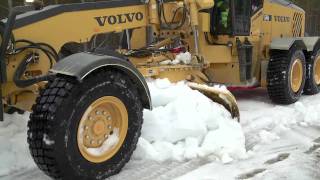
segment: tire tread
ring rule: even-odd
[[[54,80],[47,83],[45,90],[40,90],[40,94],[32,108],[32,112],[30,116],[30,120],[28,123],[28,139],[29,149],[34,160],[38,167],[48,176],[55,179],[65,179],[56,159],[54,155],[55,152],[54,145],[49,145],[44,142],[44,136],[50,133],[54,124],[55,116],[58,108],[63,102],[72,92],[78,82],[64,77],[59,77]],[[122,73],[115,70],[100,70],[102,71],[94,72],[88,77],[87,81],[93,80],[98,77],[107,79],[107,83],[113,84],[111,85],[125,87],[127,89],[125,93],[131,93],[131,97],[136,101],[135,107],[137,110],[138,116],[141,120],[141,122],[137,122],[137,127],[139,127],[136,138],[133,141],[134,147],[120,160],[118,164],[114,164],[114,171],[109,171],[109,176],[119,173],[123,167],[130,159],[133,152],[136,148],[136,145],[141,134],[142,118],[142,105],[135,86],[131,83],[129,78],[125,77]],[[101,178],[96,177],[97,179]]]

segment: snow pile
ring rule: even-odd
[[[316,104],[310,104],[306,105],[301,102],[296,102],[294,108],[296,110],[297,118],[299,120],[301,121],[297,121],[300,125],[305,126],[320,126],[320,103]]]
[[[232,119],[230,113],[222,106],[213,102],[201,93],[190,88],[183,81],[176,84],[171,83],[166,79],[160,79],[156,80],[149,80],[148,84],[150,89],[154,108],[152,111],[148,110],[144,110],[144,125],[142,131],[142,136],[139,141],[137,149],[134,155],[135,159],[149,159],[158,161],[175,160],[179,161],[212,155],[225,163],[231,162],[234,159],[239,159],[246,158],[245,139],[242,129],[239,123]]]
[[[320,179],[319,162],[320,148],[318,148],[320,141],[320,95],[308,96],[303,96],[297,103],[290,105],[276,105],[268,98],[267,91],[262,89],[258,89],[250,91],[235,92],[241,112],[241,123],[246,136],[246,145],[250,158],[243,161],[239,161],[226,166],[215,162],[205,165],[174,180],[189,180],[238,179],[267,180],[290,179],[305,180]]]
[[[5,121],[0,123],[0,144],[1,142],[0,151],[0,177],[25,168],[33,167],[35,166],[30,155],[27,143],[27,123],[29,115],[27,113],[24,115],[20,115],[16,114],[10,115],[5,114]]]

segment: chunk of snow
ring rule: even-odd
[[[181,53],[176,56],[175,60],[181,62],[185,64],[190,64],[192,59],[192,56],[190,52],[184,52],[186,53]]]
[[[138,142],[137,147],[133,156],[135,159],[139,159],[139,160],[144,159],[153,160],[158,158],[159,154],[155,149],[150,142],[141,137],[140,137]]]
[[[162,65],[172,65],[183,64],[187,64],[185,65],[191,64],[192,58],[192,56],[190,52],[184,52],[186,53],[181,53],[177,55],[176,56],[174,60],[165,60],[160,62],[159,64]]]
[[[276,140],[280,139],[281,138],[274,133],[264,130],[263,130],[259,132],[260,139],[261,141],[259,142],[263,143],[268,144]]]
[[[164,60],[166,61],[162,61],[158,64],[163,65],[171,65],[172,63],[172,61],[170,60]]]
[[[234,160],[228,155],[230,154],[223,154],[221,160],[223,164],[227,164],[232,162]]]
[[[55,143],[52,139],[51,141],[47,134],[44,134],[43,139],[43,141],[46,145],[51,146],[55,144]]]
[[[88,153],[95,156],[100,156],[113,148],[118,144],[119,140],[119,130],[118,128],[114,128],[113,130],[113,134],[109,136],[107,140],[105,140],[101,147],[95,148],[87,148]]]
[[[199,140],[197,138],[189,137],[187,139],[186,137],[185,143],[185,147],[186,147],[184,155],[185,160],[186,159],[194,159],[198,157],[199,145]]]

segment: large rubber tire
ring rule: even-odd
[[[320,55],[320,44],[318,44],[315,48],[311,55],[307,60],[307,69],[306,82],[304,90],[304,94],[308,95],[312,95],[317,94],[320,92],[320,85],[316,83],[316,81],[314,77],[315,69],[315,65],[317,58],[319,61]]]
[[[270,99],[275,103],[280,104],[290,104],[294,103],[299,100],[303,91],[305,83],[306,67],[306,63],[305,56],[302,50],[293,48],[289,51],[275,51],[271,52],[271,56],[268,67],[267,74],[267,88]],[[300,59],[302,63],[303,70],[302,81],[301,85],[298,91],[296,92],[293,91],[291,85],[291,80],[290,76],[293,66],[293,64],[296,59]]]
[[[91,75],[81,83],[75,81],[64,77],[60,77],[48,83],[46,88],[42,90],[33,107],[33,112],[30,116],[30,120],[28,124],[28,141],[31,154],[35,162],[41,170],[54,179],[71,180],[96,180],[105,179],[119,172],[129,160],[135,148],[141,133],[142,119],[142,105],[137,91],[134,85],[127,76],[117,71],[113,70],[111,71],[102,71],[96,72]],[[101,163],[94,163],[87,161],[81,154],[77,142],[77,132],[80,120],[83,114],[90,104],[99,98],[106,96],[113,96],[119,98],[123,103],[127,109],[128,115],[128,130],[123,144],[115,155],[110,159]]]

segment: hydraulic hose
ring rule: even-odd
[[[34,54],[29,54],[23,59],[19,66],[18,66],[13,79],[17,87],[22,88],[24,88],[43,81],[48,81],[56,76],[54,75],[56,74],[52,74],[37,76],[30,79],[26,79],[24,80],[20,78],[23,76],[28,65],[34,60],[35,56]]]
[[[159,1],[161,2],[158,2],[158,14],[160,21],[160,25],[164,28],[172,30],[176,30],[180,28],[185,24],[187,17],[187,12],[188,12],[186,7],[180,7],[175,10],[173,17],[169,23],[167,19],[166,20],[165,11],[165,10],[163,2]],[[182,18],[180,22],[176,24],[173,23],[176,17],[178,12],[180,11],[182,10],[183,17]]]
[[[28,45],[22,47],[16,48],[13,54],[17,54],[22,52],[27,49],[34,48],[34,49],[38,49],[45,53],[45,55],[49,58],[50,62],[50,69],[53,65],[53,58],[55,62],[58,62],[59,58],[58,54],[54,49],[54,48],[49,45],[45,43],[35,43],[31,41],[22,39],[20,40],[15,41],[16,45],[18,43],[27,43]]]

